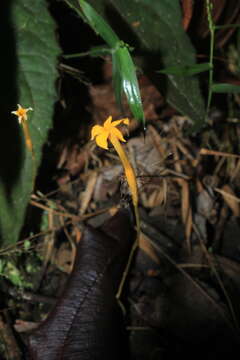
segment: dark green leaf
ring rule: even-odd
[[[213,92],[218,93],[240,93],[240,86],[236,85],[229,84],[225,83],[220,83],[216,84],[213,84],[211,88]]]
[[[1,147],[5,146],[5,161],[1,158],[0,201],[0,228],[2,241],[6,244],[16,242],[24,220],[26,208],[28,204],[36,175],[35,171],[40,163],[43,144],[46,140],[48,131],[52,124],[53,105],[56,99],[55,87],[57,58],[59,51],[56,41],[55,25],[47,9],[47,4],[45,0],[32,1],[28,0],[17,0],[9,3],[11,14],[12,27],[14,28],[14,36],[8,40],[8,48],[12,50],[8,53],[8,57],[4,71],[9,75],[14,74],[11,85],[2,78],[1,85],[0,100],[2,104],[7,88],[9,92],[5,118],[5,125],[1,129]],[[35,162],[33,163],[31,152],[26,148],[22,130],[15,115],[10,115],[11,111],[16,110],[18,103],[25,107],[31,107],[35,110],[29,114],[28,122],[35,154]],[[4,62],[4,57],[0,57],[0,61]],[[4,34],[9,34],[6,27]],[[13,59],[17,59],[17,63],[13,63]],[[16,93],[12,92],[15,87]]]
[[[208,71],[211,69],[211,65],[208,63],[201,63],[203,64],[198,64],[190,66],[184,65],[186,66],[179,67],[181,66],[175,66],[169,67],[165,69],[158,71],[160,73],[170,75],[186,76],[190,76],[198,74],[203,72]]]
[[[100,35],[108,45],[112,48],[114,48],[120,40],[113,30],[112,29],[104,19],[95,11],[93,7],[88,4],[85,0],[78,0],[80,6],[90,26],[94,29],[96,33]],[[79,12],[78,8],[76,10]]]
[[[141,97],[138,85],[135,68],[132,59],[126,46],[123,45],[118,47],[113,56],[114,60],[114,76],[117,80],[114,79],[114,86],[116,86],[116,97],[119,102],[119,97],[123,90],[124,94],[125,93],[129,106],[133,114],[136,119],[141,121],[145,127],[145,120],[142,106]]]
[[[122,103],[122,94],[123,90],[122,83],[121,71],[120,66],[118,52],[114,51],[112,55],[112,65],[113,83],[113,87],[114,89],[116,102],[118,106],[121,111],[123,110]]]

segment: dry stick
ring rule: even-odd
[[[72,259],[70,269],[69,271],[71,272],[73,269],[74,263],[74,259],[76,259],[77,245],[76,241],[74,241],[74,240],[70,234],[67,228],[67,227],[64,226],[64,221],[63,217],[60,217],[60,222],[61,222],[63,226],[63,230],[68,240],[71,247],[71,253]]]
[[[103,209],[98,210],[93,213],[91,213],[83,215],[76,215],[66,212],[65,213],[60,211],[49,208],[49,207],[39,203],[33,200],[31,200],[30,203],[32,205],[40,208],[44,210],[60,216],[71,218],[73,220],[79,221],[83,221],[87,219],[103,213],[108,211],[114,207],[110,207]]]
[[[234,154],[223,152],[211,150],[203,148],[201,148],[199,154],[201,155],[218,156],[229,157],[236,158],[240,158],[240,155]]]
[[[51,212],[56,215],[62,216],[74,219],[75,220],[80,220],[80,216],[71,214],[66,212],[66,213],[58,211],[59,210],[52,209],[47,206],[37,202],[33,200],[31,200],[30,203],[32,205],[42,209],[46,211]]]
[[[176,145],[178,149],[183,153],[181,154],[184,154],[187,159],[191,161],[191,162],[195,160],[195,159],[190,152],[182,142],[178,139],[176,141]]]
[[[32,194],[31,198],[34,199],[38,199],[46,201],[48,200],[48,198],[56,194],[61,191],[61,188],[60,187],[56,189],[51,191],[46,194],[42,194],[39,192],[37,192],[41,194],[42,195],[38,196],[36,194]],[[78,177],[77,179],[70,181],[67,182],[67,184],[71,184],[71,185],[76,183],[79,182],[80,179]]]
[[[189,186],[187,181],[183,179],[176,179],[176,180],[181,187],[181,213],[182,221],[185,227],[185,232],[186,242],[189,253],[191,252],[191,247],[190,238],[192,230],[192,212],[190,204],[190,199]],[[176,170],[181,173],[182,171],[182,167],[180,163],[177,161],[181,160],[179,158],[179,152],[177,148],[177,142],[175,142],[171,141],[171,144],[173,151],[175,163],[174,162],[175,168]],[[187,152],[186,148],[184,152]]]
[[[80,214],[81,215],[85,213],[91,200],[97,180],[97,173],[95,170],[87,180],[86,187],[85,191],[82,192],[81,197],[81,204],[79,212]]]
[[[237,160],[237,162],[235,168],[231,174],[230,177],[232,182],[234,181],[235,177],[239,174],[240,170],[240,160]]]

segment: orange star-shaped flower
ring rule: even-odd
[[[136,176],[133,168],[130,163],[126,153],[120,142],[120,141],[124,142],[126,141],[123,136],[120,130],[115,127],[122,123],[129,125],[129,119],[125,118],[112,122],[112,116],[109,116],[102,126],[98,125],[93,126],[91,133],[91,140],[95,139],[97,145],[104,149],[108,149],[108,140],[111,142],[119,157],[122,163],[128,183],[132,196],[133,204],[135,208],[136,212],[136,216],[139,228],[138,212],[137,210],[138,204],[138,196]]]
[[[109,116],[102,126],[98,125],[93,126],[91,133],[91,139],[92,141],[95,137],[96,144],[100,147],[104,149],[108,149],[108,140],[113,143],[115,138],[123,142],[127,141],[124,139],[122,134],[120,130],[115,127],[124,122],[125,125],[129,125],[129,119],[125,118],[115,121],[112,122],[112,116]]]
[[[91,133],[91,140],[95,139],[97,145],[104,149],[108,149],[108,140],[111,142],[119,157],[122,163],[128,184],[131,192],[135,215],[137,234],[136,240],[133,246],[122,278],[115,298],[119,299],[121,295],[122,291],[128,272],[132,259],[134,252],[138,245],[140,230],[140,220],[138,208],[138,193],[136,177],[134,170],[120,141],[124,142],[126,141],[123,136],[120,130],[115,127],[122,123],[129,125],[129,119],[126,118],[115,121],[112,122],[112,116],[109,116],[102,126],[98,125],[93,126]]]
[[[33,109],[31,107],[27,108],[23,108],[20,104],[17,104],[18,108],[16,111],[14,111],[10,112],[18,117],[19,124],[23,124],[21,123],[27,120],[27,113],[28,111],[32,111]]]

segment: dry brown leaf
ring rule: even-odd
[[[192,18],[193,12],[193,0],[182,0],[182,9],[183,11],[182,24],[185,30],[187,30],[189,26],[190,22]]]
[[[147,201],[147,207],[151,208],[155,207],[157,202],[156,202],[158,194],[158,191],[154,190],[156,191],[154,191],[148,196]]]
[[[234,216],[239,217],[240,213],[240,206],[239,208],[240,199],[237,197],[235,195],[233,191],[230,186],[226,184],[221,189],[215,188],[214,190],[218,192],[222,195],[224,200],[233,212]]]
[[[182,197],[181,198],[181,206],[182,220],[185,226],[185,234],[188,246],[189,250],[190,249],[190,245],[189,243],[192,230],[192,213],[190,203],[189,184],[185,180],[181,179],[180,181],[182,186],[181,193]]]
[[[162,205],[166,205],[167,201],[167,192],[168,184],[165,178],[164,180],[163,178],[162,185],[159,189],[158,193],[157,194],[156,201],[156,205],[154,206]]]
[[[181,153],[185,155],[186,159],[190,160],[191,162],[195,160],[195,159],[187,148],[182,142],[180,139],[177,139],[176,141],[176,145],[181,152]]]
[[[80,198],[80,207],[79,214],[82,215],[85,213],[91,200],[95,187],[98,175],[96,171],[92,172],[89,178],[88,178],[85,191],[81,193]]]
[[[58,250],[55,255],[54,262],[57,267],[62,271],[67,273],[71,273],[72,267],[75,259],[75,255],[73,250],[71,248],[68,243],[63,243]]]
[[[148,255],[148,256],[154,263],[159,264],[160,264],[160,262],[159,257],[158,257],[154,248],[149,240],[148,236],[142,233],[140,235],[139,242],[139,246],[142,251],[146,254]]]
[[[196,179],[196,188],[198,193],[202,192],[204,188],[202,182],[198,179]]]
[[[14,326],[14,328],[18,333],[29,332],[34,330],[38,327],[40,323],[36,322],[25,321],[20,319],[16,319]]]
[[[161,157],[164,159],[168,156],[167,145],[166,140],[161,137],[161,136],[155,128],[151,125],[148,126],[148,131],[152,140],[153,144],[158,151]]]
[[[192,231],[193,222],[192,221],[192,212],[190,204],[189,184],[186,180],[182,178],[178,178],[177,180],[176,178],[177,183],[181,186],[181,212],[183,224],[185,225],[185,235],[187,243],[188,248],[190,251],[190,239]],[[180,173],[182,172],[182,167],[180,162],[178,161],[180,160],[179,155],[179,150],[176,144],[176,141],[171,141],[171,146],[172,146],[175,163],[174,164],[176,171]]]
[[[238,175],[240,171],[240,159],[238,159],[235,164],[235,166],[232,171],[230,175],[231,182],[233,182]]]

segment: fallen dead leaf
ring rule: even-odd
[[[89,204],[93,195],[98,175],[96,171],[95,171],[91,173],[87,181],[85,191],[80,194],[80,207],[79,214],[82,215],[86,212]]]
[[[149,240],[148,236],[144,234],[141,232],[139,240],[139,246],[142,251],[144,251],[153,262],[157,264],[160,264],[159,257],[156,253],[155,249],[154,248]]]
[[[233,191],[230,186],[226,184],[221,189],[215,188],[214,190],[218,192],[222,195],[224,200],[233,212],[234,216],[239,217],[240,213],[240,199],[237,197],[235,195]]]

